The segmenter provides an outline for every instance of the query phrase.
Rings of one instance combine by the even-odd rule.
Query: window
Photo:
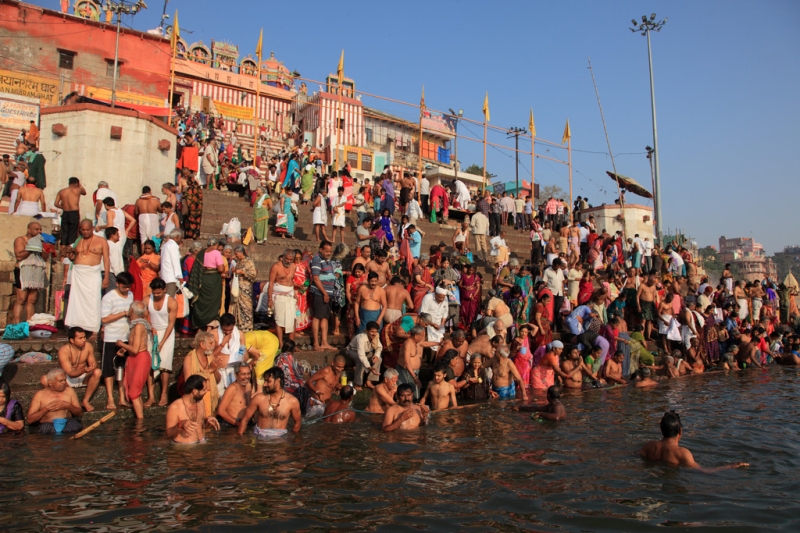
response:
[[[71,70],[74,69],[74,59],[77,53],[71,51],[58,49],[59,57],[59,68],[67,69]]]
[[[362,154],[361,157],[361,165],[360,169],[366,171],[372,171],[372,158],[371,154]]]
[[[348,151],[347,154],[347,161],[351,168],[357,168],[358,164],[358,155],[356,152],[352,152]]]
[[[113,77],[114,64],[114,60],[110,60],[106,59],[106,76]],[[119,78],[122,63],[121,61],[117,61],[117,69],[116,74]]]
[[[373,130],[369,128],[365,128],[365,134],[367,143],[368,142],[373,142]]]
[[[338,129],[343,130],[345,129],[345,119],[341,118],[339,120],[339,125]]]

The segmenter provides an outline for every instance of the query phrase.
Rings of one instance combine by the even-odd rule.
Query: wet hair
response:
[[[184,385],[184,391],[187,393],[191,393],[197,390],[201,390],[205,387],[206,378],[198,374],[194,374],[187,378]]]
[[[682,429],[681,419],[678,413],[672,410],[664,414],[660,422],[660,428],[664,438],[673,438],[680,434]]]
[[[166,288],[166,282],[162,279],[157,277],[152,280],[149,285],[151,290],[167,289]]]
[[[403,285],[404,283],[403,279],[398,276],[393,276],[390,281],[390,285],[396,285],[398,284]]]
[[[560,386],[556,385],[551,385],[547,390],[547,396],[548,400],[553,399],[551,400],[556,400],[560,398],[561,396],[561,390]]]
[[[649,378],[651,374],[651,372],[650,368],[644,367],[640,370],[641,377],[644,378]]]
[[[123,271],[116,275],[116,281],[117,285],[121,285],[132,286],[134,282],[133,276],[129,272]]]
[[[409,384],[407,383],[403,383],[398,386],[396,393],[398,398],[402,393],[407,392],[412,392],[413,394],[413,387]]]
[[[285,375],[282,369],[278,367],[271,367],[264,372],[262,376],[263,380],[265,380],[270,377],[274,379],[279,379],[281,387],[283,387],[285,382]]]
[[[446,375],[448,367],[442,362],[439,362],[434,368],[434,373],[442,373]]]
[[[77,334],[82,333],[86,334],[86,330],[80,327],[76,326],[74,327],[69,328],[68,333],[68,339],[70,340],[75,338]]]
[[[80,183],[79,179],[76,177],[70,177],[68,181],[68,184],[71,185],[76,185]]]
[[[417,325],[417,326],[412,327],[410,331],[409,332],[409,336],[412,337],[419,335],[420,333],[424,333],[425,331],[423,327]]]
[[[293,352],[296,346],[296,344],[294,340],[288,339],[283,342],[282,349],[281,348],[282,353],[289,353]]]
[[[392,379],[399,376],[399,372],[395,369],[391,368],[387,368],[384,372],[383,376],[385,381]]]
[[[220,327],[235,326],[236,322],[235,316],[230,313],[225,313],[219,318]]]
[[[341,388],[339,396],[340,396],[341,400],[345,400],[345,401],[349,400],[353,397],[354,393],[354,388],[348,385]]]
[[[499,335],[495,335],[495,336],[491,338],[490,343],[493,344],[501,344],[505,341],[504,340],[503,336]]]
[[[451,337],[451,341],[453,339],[465,339],[466,337],[466,332],[461,329],[457,329],[452,333]]]
[[[379,276],[377,272],[370,272],[368,275],[368,280],[377,279],[379,278]]]
[[[380,328],[379,324],[375,321],[371,321],[366,324],[365,329],[366,330],[368,331],[373,330],[379,330]]]

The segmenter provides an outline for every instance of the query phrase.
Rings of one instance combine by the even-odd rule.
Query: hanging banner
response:
[[[215,100],[212,101],[217,111],[221,114],[229,118],[233,118],[243,120],[252,120],[254,115],[253,108],[230,104]]]
[[[38,99],[45,104],[57,105],[59,99],[58,80],[10,71],[0,69],[0,92],[1,92]]]
[[[16,130],[29,129],[31,120],[38,124],[39,118],[39,106],[36,104],[3,99],[0,94],[0,126]]]
[[[133,93],[121,91],[116,91],[116,102],[123,104],[131,104],[141,106],[145,106],[161,108],[166,108],[166,99],[153,96],[149,96]],[[85,92],[86,96],[97,99],[111,101],[112,90],[107,89],[87,86]]]

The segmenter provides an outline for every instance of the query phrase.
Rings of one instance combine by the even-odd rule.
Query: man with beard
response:
[[[180,399],[176,400],[169,406],[166,416],[166,435],[174,442],[180,444],[197,444],[205,441],[205,435],[204,431],[206,426],[219,430],[219,423],[215,417],[205,412],[203,398],[209,391],[208,381],[200,375],[192,375],[185,382],[185,393]]]
[[[249,406],[252,396],[251,371],[249,365],[242,363],[235,363],[235,370],[236,381],[229,386],[226,390],[220,401],[216,414],[232,427],[237,427],[243,416]]]
[[[301,427],[301,411],[299,401],[291,394],[284,391],[284,372],[279,368],[274,367],[267,370],[264,374],[264,392],[257,395],[253,398],[246,412],[239,422],[238,431],[239,435],[244,434],[249,420],[256,414],[256,424],[253,429],[253,433],[259,438],[270,438],[283,436],[288,433],[289,418],[291,417],[294,423],[292,428],[294,432],[299,432]]]
[[[297,305],[294,290],[294,279],[296,268],[294,261],[295,253],[293,249],[286,249],[281,257],[270,269],[267,295],[269,306],[273,308],[277,335],[279,345],[282,345],[284,332],[289,334],[289,339],[294,340]]]
[[[397,390],[398,403],[388,408],[385,413],[382,426],[383,431],[388,432],[399,430],[408,430],[415,429],[422,425],[427,425],[430,411],[428,407],[414,404],[413,399],[414,393],[411,384],[401,384]]]

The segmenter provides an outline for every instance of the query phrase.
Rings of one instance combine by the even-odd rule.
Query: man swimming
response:
[[[659,384],[651,378],[652,370],[651,372],[650,368],[644,367],[640,371],[641,378],[635,382],[635,388],[646,388],[656,386]]]
[[[705,468],[696,463],[691,453],[688,449],[680,447],[679,443],[682,436],[682,426],[679,414],[674,411],[667,411],[659,423],[663,438],[659,441],[652,441],[645,444],[638,453],[645,460],[663,462],[670,466],[681,466],[698,469],[708,473],[731,468],[745,467],[750,465],[744,462],[713,468]]]

